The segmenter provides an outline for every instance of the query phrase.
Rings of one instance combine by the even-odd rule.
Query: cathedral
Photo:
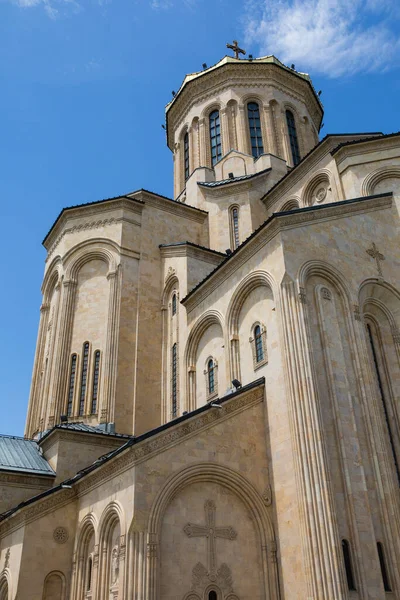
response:
[[[319,140],[324,108],[309,76],[281,63],[275,56],[247,57],[234,41],[233,55],[186,77],[166,108],[166,140],[174,160],[174,198],[143,190],[63,209],[44,239],[46,256],[36,351],[24,438],[0,435],[0,600],[400,600],[400,134],[362,133],[329,134]]]

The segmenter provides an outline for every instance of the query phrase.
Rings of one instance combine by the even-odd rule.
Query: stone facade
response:
[[[400,599],[400,283],[399,279],[400,135],[369,134],[329,135],[317,143],[323,109],[308,77],[284,66],[274,56],[250,61],[225,58],[212,68],[187,76],[167,110],[167,141],[175,160],[175,201],[146,191],[63,210],[44,241],[47,251],[40,322],[25,436],[34,437],[57,476],[46,486],[22,475],[9,482],[15,489],[4,497],[0,522],[0,600],[250,600],[363,600]],[[220,140],[213,139],[211,116],[218,111]],[[213,165],[214,142],[222,147]],[[249,104],[259,119],[251,122]]]

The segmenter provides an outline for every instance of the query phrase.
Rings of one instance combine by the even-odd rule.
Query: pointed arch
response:
[[[268,510],[258,492],[244,476],[225,466],[213,463],[199,463],[185,468],[171,475],[167,480],[154,501],[150,511],[148,526],[149,543],[154,551],[148,553],[147,562],[147,587],[149,595],[149,600],[156,600],[160,573],[157,559],[158,547],[161,541],[161,530],[163,517],[170,503],[179,492],[188,486],[200,482],[214,482],[226,488],[239,498],[248,510],[255,525],[256,532],[259,542],[259,547],[268,550],[261,555],[263,569],[263,580],[266,598],[279,598],[278,572],[276,558],[276,545],[274,529]]]

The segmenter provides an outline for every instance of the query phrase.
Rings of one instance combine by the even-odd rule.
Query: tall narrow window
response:
[[[208,378],[208,394],[213,394],[215,390],[215,365],[213,359],[209,359],[207,366]]]
[[[92,558],[91,555],[88,559],[87,570],[87,575],[86,590],[89,591],[91,590],[92,584]]]
[[[255,347],[256,357],[256,363],[260,362],[264,359],[264,355],[263,344],[261,326],[257,325],[254,330]]]
[[[292,156],[293,164],[295,167],[300,161],[300,156],[298,140],[294,116],[291,111],[287,110],[286,113],[286,117],[289,137]]]
[[[222,155],[221,131],[220,122],[220,118],[219,111],[215,110],[210,114],[209,119],[210,134],[211,152],[211,161],[213,166],[221,159]]]
[[[172,297],[172,315],[175,315],[177,311],[177,298],[175,292]]]
[[[172,348],[172,378],[172,418],[175,418],[177,415],[177,344],[175,343]]]
[[[264,152],[261,127],[259,105],[255,102],[250,102],[247,107],[248,109],[248,118],[250,137],[252,154],[254,158],[258,158]]]
[[[76,371],[77,355],[73,354],[71,358],[71,362],[69,382],[68,395],[67,412],[67,416],[72,416],[73,406],[74,389],[75,383]]]
[[[367,332],[370,343],[375,370],[375,373],[385,418],[389,439],[393,458],[398,480],[400,485],[400,471],[399,464],[396,452],[394,438],[391,426],[391,421],[389,415],[385,394],[378,361],[378,357],[372,333],[371,325],[367,324]]]
[[[208,600],[217,600],[217,594],[214,590],[210,591],[208,596]]]
[[[230,212],[231,216],[231,241],[233,249],[236,249],[239,245],[240,244],[239,237],[239,210],[237,207],[233,207]]]
[[[383,546],[381,542],[377,542],[377,547],[380,564],[381,571],[383,583],[384,585],[384,590],[389,592],[392,591],[390,586],[388,574],[384,555]]]
[[[190,172],[190,165],[189,144],[189,135],[187,131],[184,137],[184,163],[185,177],[185,181],[189,178]]]
[[[89,344],[90,343],[86,342],[83,347],[83,357],[82,364],[81,383],[80,391],[79,410],[79,416],[82,416],[84,413],[87,382],[88,361],[89,351]]]
[[[351,561],[350,548],[349,542],[344,538],[342,541],[342,549],[345,568],[348,587],[349,591],[356,590],[353,573],[352,565]]]
[[[94,358],[93,381],[92,389],[91,410],[91,414],[96,414],[97,410],[98,391],[99,387],[99,378],[100,356],[100,352],[98,349],[95,353]]]

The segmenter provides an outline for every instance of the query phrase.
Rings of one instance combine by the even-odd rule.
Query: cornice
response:
[[[364,213],[389,208],[392,204],[392,192],[363,198],[358,198],[316,207],[309,207],[288,212],[276,213],[271,217],[223,263],[219,266],[202,281],[181,301],[189,313],[204,300],[239,268],[277,235],[284,230],[324,221],[351,216],[358,213]]]
[[[216,253],[215,251],[193,246],[189,244],[181,244],[174,246],[161,246],[160,249],[161,256],[164,258],[181,257],[188,257],[195,258],[201,261],[217,265],[226,257],[221,253]]]
[[[242,412],[264,400],[265,380],[261,379],[253,383],[245,390],[236,392],[230,397],[220,399],[221,409],[216,410],[207,405],[198,410],[198,414],[188,415],[168,424],[158,433],[149,432],[148,436],[144,435],[144,439],[138,441],[93,470],[81,476],[71,489],[58,487],[42,497],[37,499],[33,499],[27,504],[5,518],[0,524],[0,539],[15,530],[62,507],[93,489],[149,458],[155,454],[159,454],[206,429],[223,422],[232,416]]]
[[[126,443],[126,438],[120,437],[122,438],[113,437],[112,435],[106,436],[102,434],[90,433],[68,430],[63,430],[55,428],[43,441],[39,440],[39,445],[45,453],[53,446],[60,441],[65,441],[93,446],[103,447],[112,447],[116,448]]]
[[[41,475],[41,476],[33,473],[31,474],[26,473],[6,472],[2,471],[0,474],[0,484],[9,484],[14,486],[28,488],[30,487],[47,489],[51,487],[56,474]]]
[[[141,214],[143,209],[143,203],[139,200],[135,198],[122,197],[122,198],[111,199],[77,206],[69,207],[63,209],[45,238],[43,244],[49,254],[53,252],[55,247],[64,235],[64,228],[69,220],[85,217],[97,216],[112,210],[127,210],[135,214]],[[65,231],[69,233],[82,230],[95,228],[110,224],[123,220],[128,220],[125,215],[121,217],[109,217],[75,225]],[[140,225],[140,221],[134,219],[133,223]]]
[[[237,395],[233,398],[221,404],[222,408],[217,410],[212,410],[206,405],[207,410],[166,430],[128,449],[77,483],[77,495],[81,496],[96,487],[155,455],[165,451],[181,442],[184,438],[189,438],[226,420],[234,415],[238,414],[254,405],[264,401],[264,382],[260,382],[258,386]]]
[[[341,143],[340,140],[348,141],[349,135],[337,136],[336,135],[328,136],[324,139],[305,156],[301,162],[272,187],[261,199],[268,211],[279,199],[279,201],[302,179],[326,156],[331,153],[334,148]],[[357,134],[353,137],[357,138]]]
[[[167,112],[168,137],[167,141],[170,149],[174,147],[174,131],[193,105],[204,101],[227,89],[235,87],[268,87],[277,89],[306,104],[315,125],[318,130],[322,120],[323,110],[309,81],[273,63],[244,63],[226,64],[204,76],[189,81],[180,92]]]
[[[351,157],[368,154],[381,150],[383,146],[385,150],[396,149],[400,149],[400,137],[394,137],[396,136],[387,138],[384,137],[367,140],[358,141],[353,145],[344,145],[339,148],[333,150],[332,153],[339,167],[342,162],[348,158]]]
[[[141,191],[134,194],[134,198],[139,197],[144,204],[158,209],[163,211],[181,216],[185,218],[202,224],[208,217],[208,213],[204,211],[183,203],[150,193],[146,191]]]

